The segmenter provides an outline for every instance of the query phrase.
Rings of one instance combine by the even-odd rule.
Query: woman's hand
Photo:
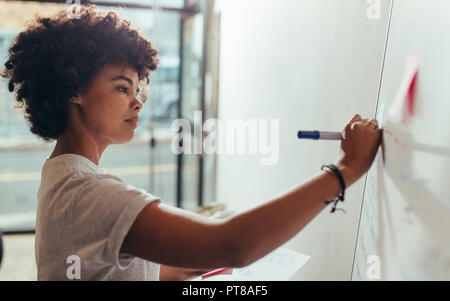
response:
[[[376,119],[362,119],[360,115],[355,115],[347,124],[342,134],[341,148],[344,154],[338,165],[348,176],[346,180],[347,187],[348,186],[358,179],[365,173],[366,173],[372,164],[381,142],[381,131],[378,127],[378,123]]]
[[[160,281],[184,281],[191,278],[202,275],[203,274],[209,271],[210,270],[188,269],[175,267],[163,265],[160,265],[160,278],[159,276]]]

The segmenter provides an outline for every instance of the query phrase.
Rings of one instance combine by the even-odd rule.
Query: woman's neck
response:
[[[54,149],[50,157],[51,158],[64,154],[75,154],[83,156],[87,158],[97,165],[98,165],[102,155],[106,147],[98,143],[92,136],[68,129],[58,138]]]

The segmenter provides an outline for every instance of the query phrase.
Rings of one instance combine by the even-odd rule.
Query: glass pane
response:
[[[201,104],[202,74],[203,48],[203,17],[200,13],[186,19],[184,23],[183,42],[183,62],[181,114],[182,118],[189,120],[191,124],[191,139],[186,141],[184,146],[189,148],[191,154],[184,154],[182,160],[182,203],[184,208],[190,209],[198,207],[199,195],[199,184],[200,164],[201,155],[195,152],[194,146],[201,138],[202,119],[199,114],[202,108]],[[198,135],[193,135],[195,131]],[[196,126],[197,130],[193,131]]]
[[[184,7],[184,0],[123,0],[119,1],[107,0],[98,0],[94,1],[91,2],[95,2],[99,3],[104,2],[109,3],[113,2],[116,3],[131,4],[148,5],[152,5],[154,6],[158,4],[163,7],[172,8],[178,8],[180,9]]]
[[[8,91],[7,86],[8,81],[0,76],[0,190],[2,194],[2,202],[0,202],[0,228],[4,231],[22,231],[34,229],[37,203],[37,192],[40,182],[40,173],[44,158],[52,151],[50,146],[38,140],[30,132],[24,118],[23,110],[15,108],[16,104],[13,94]],[[20,2],[3,2],[0,12],[0,68],[3,69],[7,56],[7,50],[17,34],[25,28],[27,21],[32,19],[35,13],[40,13],[44,15],[49,15],[58,11],[61,5],[57,4],[26,3]]]
[[[220,47],[220,12],[214,10],[215,4],[214,0],[208,0],[206,3],[207,6],[205,10],[209,13],[205,16],[205,28],[207,36],[205,48],[207,52],[207,58],[204,60],[206,64],[205,85],[205,93],[204,116],[205,120],[218,119],[218,86]],[[215,153],[209,154],[205,153],[203,157],[203,171],[202,175],[203,203],[206,206],[210,205],[216,201],[216,177],[216,160],[217,156]],[[209,140],[212,137],[217,137],[217,129],[211,128],[204,132],[204,137]],[[216,139],[208,141],[215,141],[212,143],[217,143]]]
[[[179,86],[178,79],[180,63],[179,55],[180,33],[180,15],[174,12],[99,6],[99,10],[112,10],[118,12],[122,18],[129,19],[133,27],[137,27],[146,38],[150,40],[159,51],[160,63],[157,71],[151,75],[151,82],[148,87],[149,97],[140,114],[140,123],[135,133],[135,138],[128,144],[110,146],[104,153],[100,163],[106,172],[119,176],[127,183],[142,188],[159,197],[166,203],[175,205],[176,195],[176,156],[170,151],[170,144],[173,134],[170,130],[171,121],[177,116],[176,105],[179,100]],[[29,130],[21,110],[14,108],[15,102],[14,96],[7,89],[7,81],[0,76],[0,190],[2,194],[2,202],[0,202],[0,228],[6,231],[34,230],[37,201],[37,191],[40,184],[40,174],[43,163],[52,151],[55,143],[42,143]],[[0,48],[1,68],[6,60],[7,50],[15,36],[25,28],[26,22],[32,19],[35,13],[51,15],[60,9],[68,6],[57,4],[47,4],[35,2],[4,2],[0,11]],[[149,146],[151,137],[157,138],[156,146],[151,150]]]

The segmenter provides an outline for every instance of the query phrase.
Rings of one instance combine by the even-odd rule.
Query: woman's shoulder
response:
[[[91,161],[87,158],[81,155],[68,153],[67,154],[63,154],[56,156],[48,157],[44,163],[43,167],[43,171],[50,169],[62,169],[68,171],[66,172],[78,171],[80,172],[102,174],[104,173],[104,169]]]
[[[106,190],[111,190],[116,186],[126,185],[122,179],[114,175],[105,173],[103,169],[82,156],[69,154],[71,155],[61,155],[51,159],[47,159],[42,168],[41,176],[41,180],[39,188],[39,199],[47,199],[50,197],[65,198],[68,196],[72,196],[79,191],[95,190],[97,191]]]

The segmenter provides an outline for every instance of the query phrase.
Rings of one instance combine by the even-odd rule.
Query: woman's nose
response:
[[[136,97],[135,102],[133,105],[134,105],[134,110],[138,110],[139,111],[141,110],[143,106],[142,102],[140,102]]]

